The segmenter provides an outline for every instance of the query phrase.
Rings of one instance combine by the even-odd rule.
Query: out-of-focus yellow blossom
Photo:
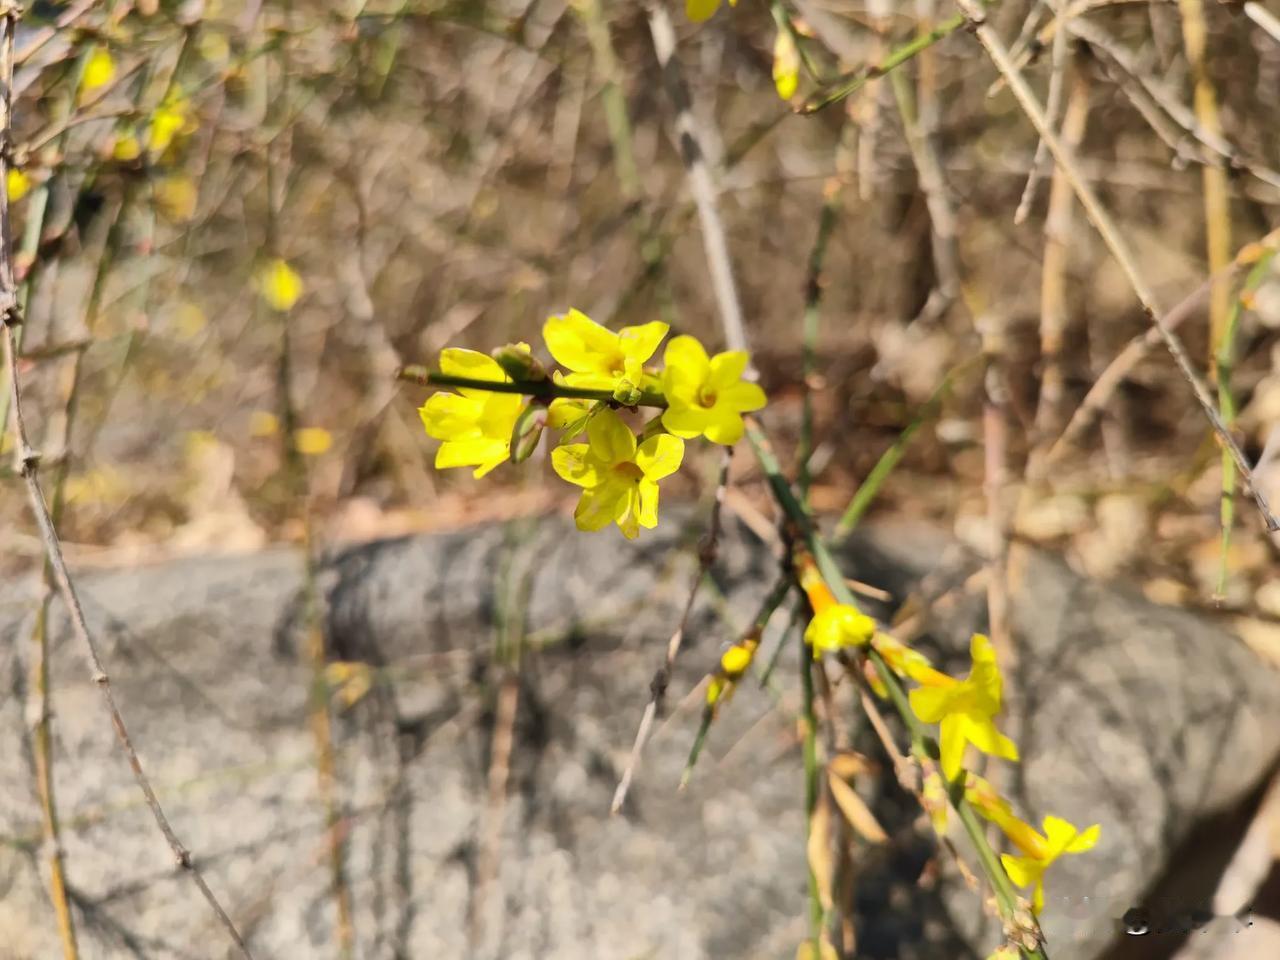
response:
[[[638,445],[635,437],[616,412],[605,407],[593,417],[587,427],[588,443],[563,445],[552,451],[552,466],[562,478],[584,489],[574,514],[578,529],[592,532],[615,522],[629,540],[638,537],[639,527],[654,528],[658,520],[659,481],[677,470],[683,458],[684,444],[681,439],[664,433],[651,437]]]
[[[156,201],[164,215],[171,221],[179,223],[189,221],[195,214],[198,202],[198,190],[191,177],[174,175],[160,179],[155,186],[155,195]]]
[[[943,774],[949,782],[960,773],[966,744],[971,743],[984,753],[1012,760],[1018,760],[1018,751],[1013,742],[996,729],[993,718],[1001,710],[1002,680],[990,641],[985,635],[975,634],[971,640],[972,667],[967,679],[960,681],[933,670],[914,671],[922,686],[911,691],[909,697],[912,710],[922,722],[940,724],[940,761]]]
[[[570,371],[564,378],[565,384],[590,389],[614,390],[625,383],[641,389],[646,381],[644,366],[670,328],[660,321],[623,328],[615,334],[576,309],[571,309],[566,315],[549,317],[543,328],[544,341],[555,360]]]
[[[367,662],[335,661],[326,665],[324,672],[324,679],[331,695],[340,700],[345,708],[349,709],[361,700],[373,686],[373,670]]]
[[[785,101],[794,96],[798,88],[799,81],[800,59],[799,52],[794,38],[788,29],[779,27],[774,44],[772,74],[778,96]]]
[[[875,634],[876,622],[851,605],[838,603],[809,556],[801,555],[797,561],[800,583],[815,614],[805,630],[804,641],[812,648],[814,659],[819,658],[823,652],[865,646]]]
[[[280,258],[275,258],[265,263],[258,273],[257,284],[260,293],[266,303],[273,309],[279,311],[287,311],[293,307],[304,291],[304,285],[301,278],[286,261]]]
[[[31,179],[21,169],[11,168],[6,173],[6,189],[9,202],[16,202],[22,199],[30,191],[32,184]]]
[[[295,431],[293,439],[295,449],[300,453],[306,456],[318,456],[328,451],[332,445],[332,435],[327,429],[312,427],[305,427]]]
[[[1011,841],[1024,852],[1025,856],[1001,855],[1001,861],[1012,882],[1019,887],[1034,886],[1032,912],[1038,915],[1043,908],[1045,900],[1043,882],[1043,874],[1053,862],[1065,853],[1082,853],[1091,850],[1096,844],[1100,835],[1100,826],[1095,824],[1082,831],[1066,820],[1053,816],[1043,818],[1043,835],[1025,822],[1012,818],[999,824]]]
[[[513,429],[523,407],[523,398],[517,394],[501,393],[468,387],[458,389],[458,393],[440,392],[432,395],[419,411],[427,434],[443,442],[436,455],[435,466],[439,469],[474,466],[474,477],[482,477],[508,458]],[[448,375],[498,382],[509,382],[507,375],[493,358],[475,351],[451,348],[442,351],[439,364],[441,372]]]
[[[662,417],[663,425],[674,435],[687,439],[703,436],[716,443],[730,445],[739,441],[744,433],[743,413],[758,410],[766,404],[765,392],[757,385],[743,380],[742,375],[749,361],[746,351],[725,352],[709,358],[701,343],[690,335],[675,337],[667,346],[664,356],[663,389],[669,405]]]
[[[198,127],[192,113],[189,100],[180,94],[171,92],[151,115],[147,138],[147,147],[154,157],[166,152],[176,139],[194,132]]]
[[[112,156],[116,161],[127,162],[136,160],[141,156],[142,148],[137,136],[131,132],[121,132],[116,137],[112,149]]]
[[[686,0],[686,14],[689,20],[696,22],[702,22],[707,20],[715,14],[721,5],[721,0]],[[729,0],[730,6],[736,6],[738,0]]]
[[[254,437],[266,437],[273,436],[279,431],[279,421],[277,416],[269,411],[255,410],[250,414],[249,429],[250,435]]]
[[[116,70],[114,60],[108,50],[104,47],[99,45],[94,47],[87,60],[81,77],[80,90],[81,97],[107,85],[114,78]]]
[[[708,707],[716,708],[720,703],[727,701],[737,682],[741,678],[752,662],[760,642],[759,636],[752,634],[745,637],[729,648],[722,654],[718,671],[711,679],[707,689],[706,700]]]

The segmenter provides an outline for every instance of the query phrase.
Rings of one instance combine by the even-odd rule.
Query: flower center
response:
[[[626,481],[637,482],[644,478],[644,474],[640,467],[635,463],[631,461],[624,461],[614,465],[612,469],[616,476]]]
[[[714,407],[717,401],[717,394],[714,389],[709,389],[705,386],[699,389],[697,396],[698,403],[705,408],[710,408]]]

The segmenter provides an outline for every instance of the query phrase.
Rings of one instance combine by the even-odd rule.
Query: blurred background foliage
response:
[[[127,563],[190,550],[242,549],[303,536],[286,450],[302,453],[320,540],[357,538],[572,507],[544,464],[501,469],[479,484],[466,473],[436,475],[416,411],[424,392],[394,380],[401,364],[433,362],[440,348],[535,340],[545,316],[574,306],[613,326],[663,317],[714,346],[720,339],[702,240],[642,3],[595,0],[89,1],[32,5],[19,33],[13,227],[26,300],[23,369],[46,469],[65,474],[63,532],[78,563]],[[932,518],[980,540],[986,516],[982,406],[993,385],[1008,426],[1007,475],[1015,480],[1046,435],[1037,431],[1049,184],[1045,176],[1022,223],[1013,222],[1038,141],[969,31],[958,29],[886,77],[812,116],[793,110],[847,71],[864,69],[956,10],[938,1],[744,0],[694,24],[673,6],[680,64],[713,176],[754,353],[772,403],[764,416],[784,449],[795,443],[803,389],[800,332],[811,256],[825,197],[836,212],[823,275],[816,403],[815,505],[836,511],[908,425],[925,417],[875,507]],[[1219,457],[1209,429],[1167,355],[1152,350],[1072,455],[1018,497],[1014,535],[1062,546],[1087,573],[1138,574],[1158,599],[1208,603],[1219,590]],[[1197,71],[1188,56],[1185,3],[1090,0],[1068,6],[1091,33],[1064,44],[1062,84],[1082,112],[1081,165],[1128,237],[1164,306],[1175,304],[1208,277],[1206,203],[1204,166],[1229,167],[1177,122],[1192,110]],[[1275,227],[1280,188],[1265,172],[1280,163],[1280,41],[1253,15],[1268,4],[1211,3],[1201,7],[1207,37],[1203,71],[1237,161],[1225,176],[1231,251]],[[1061,229],[1062,411],[1070,413],[1102,370],[1148,322],[1106,250],[1079,212]],[[1233,379],[1241,440],[1256,457],[1279,416],[1280,279],[1263,275],[1241,314]],[[1280,615],[1280,580],[1268,580],[1272,548],[1251,508],[1237,510],[1225,602]],[[1051,82],[1053,3],[1013,0],[990,5],[989,20],[1017,50],[1042,101]],[[40,553],[14,485],[2,501],[6,567],[27,566]],[[773,82],[780,29],[799,44],[798,88],[787,104]],[[1214,348],[1203,308],[1180,331],[1204,370]],[[296,303],[267,302],[279,262],[296,274]],[[766,506],[752,466],[737,464],[743,501]],[[954,223],[954,245],[938,234],[942,215]],[[1134,93],[1146,83],[1157,90],[1156,106]],[[671,494],[698,494],[687,478]]]

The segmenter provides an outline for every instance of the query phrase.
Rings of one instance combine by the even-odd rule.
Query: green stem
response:
[[[602,401],[627,406],[667,407],[667,401],[661,394],[650,391],[640,391],[638,400],[633,404],[623,404],[611,390],[579,388],[557,383],[550,380],[528,381],[506,381],[502,382],[451,375],[430,370],[424,367],[413,365],[402,368],[397,375],[398,379],[426,386],[435,386],[477,389],[496,393],[519,394],[543,400],[562,398]]]
[[[1228,428],[1233,425],[1237,412],[1235,399],[1231,384],[1234,366],[1236,339],[1246,297],[1257,290],[1269,274],[1271,262],[1276,253],[1275,249],[1267,249],[1254,265],[1247,276],[1240,293],[1233,301],[1218,346],[1215,362],[1219,410],[1223,422]],[[1234,501],[1237,473],[1235,463],[1229,451],[1224,448],[1221,458],[1222,485],[1220,510],[1221,528],[1221,545],[1217,593],[1220,598],[1225,595],[1228,576],[1228,555],[1234,520]]]
[[[813,660],[801,639],[799,661],[802,685],[802,716],[804,724],[803,751],[805,798],[805,826],[806,852],[809,846],[813,816],[818,802],[819,774],[817,751],[817,729],[814,700]],[[811,864],[807,864],[808,874],[810,934],[813,947],[813,956],[818,957],[819,943],[825,912],[822,904],[817,881]]]
[[[892,51],[880,64],[862,68],[837,81],[833,86],[824,91],[820,91],[807,99],[798,112],[806,115],[815,113],[847,98],[871,81],[882,77],[936,43],[960,29],[966,22],[964,14],[957,14],[933,29],[926,32]]]
[[[838,602],[856,606],[856,602],[835,559],[782,473],[777,459],[768,440],[754,420],[747,419],[746,435],[766,475],[776,500],[811,552],[822,576]],[[987,840],[975,813],[961,791],[950,791],[950,798],[973,844],[984,872],[992,885],[1000,914],[1006,925],[1016,928],[1019,913],[1017,892]],[[876,650],[868,648],[867,657],[873,663],[889,694],[889,698],[910,732],[914,753],[936,760],[939,755],[937,741],[925,731],[922,724],[911,709],[907,696],[897,678]],[[1043,945],[1030,950],[1020,946],[1023,956],[1031,960],[1048,960]]]

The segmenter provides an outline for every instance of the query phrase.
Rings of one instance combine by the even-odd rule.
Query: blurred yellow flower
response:
[[[1017,746],[996,729],[993,718],[1001,710],[1002,680],[990,641],[985,635],[975,634],[971,640],[972,668],[967,678],[961,681],[932,670],[914,672],[924,685],[911,691],[909,696],[911,708],[922,722],[940,724],[940,762],[943,774],[950,783],[961,771],[966,744],[971,743],[983,752],[1010,760],[1018,760]]]
[[[161,211],[170,221],[179,223],[189,221],[195,214],[198,201],[198,190],[191,177],[175,175],[161,178],[155,185],[155,199]]]
[[[250,414],[249,431],[251,436],[260,438],[273,436],[279,431],[279,422],[278,417],[269,411],[255,410]]]
[[[81,77],[80,90],[81,96],[105,86],[114,78],[116,70],[114,61],[110,53],[105,47],[99,45],[94,47],[87,60]]]
[[[304,285],[301,278],[286,261],[280,258],[274,258],[268,262],[259,270],[257,281],[259,291],[267,305],[276,311],[287,311],[293,307],[304,291]]]
[[[194,132],[198,127],[191,112],[190,104],[187,98],[177,93],[170,93],[151,115],[147,139],[147,147],[154,157],[161,155],[180,137]]]
[[[624,328],[615,334],[576,309],[571,309],[566,315],[550,317],[544,325],[543,332],[545,342],[554,359],[571,372],[564,377],[564,382],[571,386],[593,389],[614,390],[625,383],[637,388],[643,387],[645,379],[644,364],[653,354],[669,329],[668,325],[658,321]]]
[[[523,398],[517,394],[500,393],[469,387],[458,389],[458,393],[439,392],[431,396],[419,411],[427,434],[443,442],[436,455],[436,469],[475,466],[474,476],[480,478],[508,459],[513,429],[523,407]],[[475,351],[451,348],[441,352],[440,371],[448,375],[498,382],[509,382],[507,375],[493,358]]]
[[[750,358],[745,351],[724,352],[709,358],[701,343],[692,336],[677,336],[668,344],[664,355],[663,388],[669,405],[662,417],[663,424],[672,434],[687,439],[703,436],[715,443],[733,445],[741,439],[744,431],[743,413],[758,410],[766,404],[765,392],[757,385],[741,379]]]
[[[679,469],[684,453],[684,441],[668,434],[659,434],[639,444],[629,428],[613,410],[604,408],[592,418],[587,427],[588,443],[563,445],[552,451],[552,463],[556,473],[569,482],[584,488],[575,512],[575,520],[579,529],[592,532],[615,522],[628,539],[637,538],[640,527],[653,528],[658,524],[659,481]]]
[[[307,456],[317,456],[326,452],[332,447],[332,436],[328,430],[315,427],[305,427],[294,431],[294,447],[300,453]]]
[[[6,187],[9,202],[16,202],[22,199],[31,189],[32,181],[21,169],[11,168],[6,173]]]
[[[116,138],[112,150],[112,156],[115,160],[126,162],[136,160],[141,156],[142,148],[137,137],[132,132],[121,132]]]
[[[1082,853],[1091,850],[1096,844],[1100,835],[1100,826],[1096,823],[1082,832],[1068,821],[1054,816],[1046,816],[1043,820],[1043,835],[1024,822],[1013,818],[999,824],[1009,838],[1024,852],[1025,856],[1001,855],[1001,861],[1012,882],[1019,887],[1034,886],[1032,912],[1038,915],[1045,904],[1043,876],[1048,867],[1064,853]]]
[[[788,29],[779,27],[774,44],[772,74],[778,96],[785,101],[795,95],[799,82],[800,58],[798,49],[794,38]]]

